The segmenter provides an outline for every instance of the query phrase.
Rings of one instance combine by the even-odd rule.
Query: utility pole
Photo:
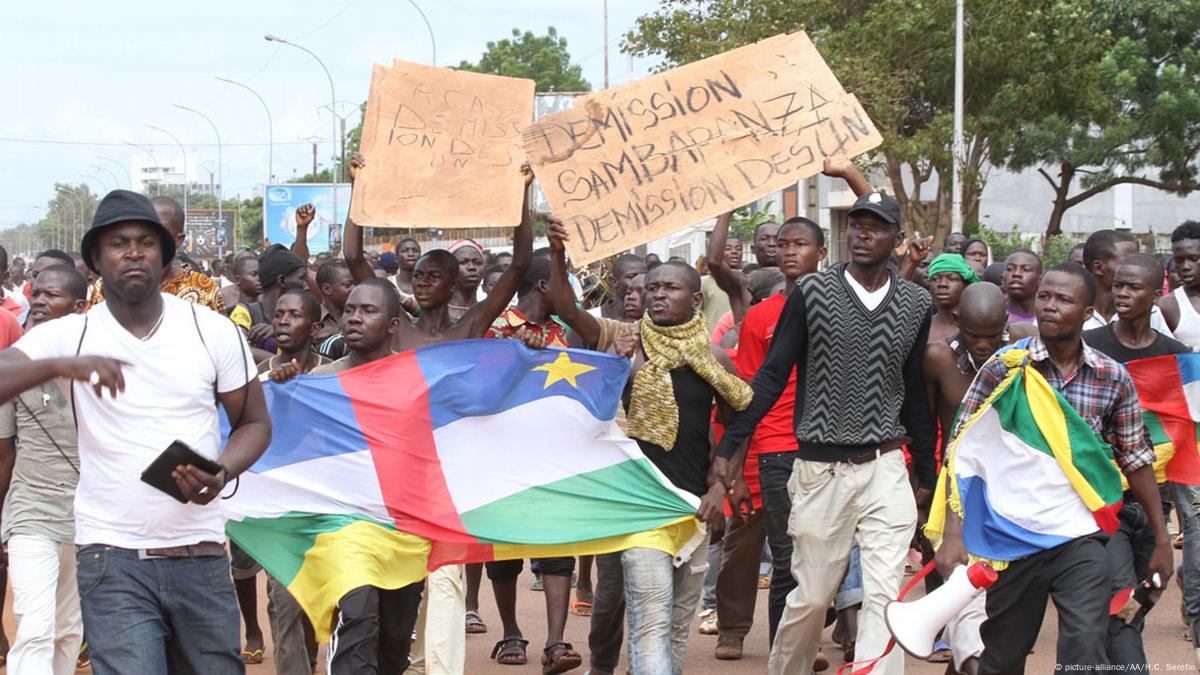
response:
[[[607,0],[603,0],[603,20],[604,60],[604,79],[603,88],[609,88],[609,51],[608,28],[608,21]]]
[[[964,142],[963,135],[963,109],[964,47],[963,24],[964,4],[963,0],[956,0],[955,73],[952,160],[952,233],[959,233],[963,232],[962,198],[962,177]]]
[[[312,171],[313,181],[316,182],[317,180],[318,154],[318,145],[315,141],[312,145],[313,149],[313,166]]]
[[[346,148],[346,118],[342,117],[340,120],[340,132],[341,150],[340,154],[341,158],[339,166],[339,174],[338,179],[334,182],[344,182],[345,178]]]

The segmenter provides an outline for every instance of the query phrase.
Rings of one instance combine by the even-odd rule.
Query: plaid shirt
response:
[[[1028,347],[1033,366],[1066,400],[1096,433],[1112,446],[1115,461],[1126,475],[1154,463],[1155,454],[1144,426],[1141,408],[1133,381],[1123,365],[1084,344],[1081,362],[1072,378],[1064,381],[1040,337],[1033,337]],[[1000,359],[992,359],[982,367],[963,400],[955,426],[956,437],[962,425],[982,404],[1006,375],[1007,369]]]

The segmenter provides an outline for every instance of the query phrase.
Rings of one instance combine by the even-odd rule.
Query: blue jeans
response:
[[[1183,523],[1183,563],[1178,572],[1182,580],[1184,612],[1191,628],[1193,645],[1199,644],[1200,634],[1200,521],[1197,516],[1196,503],[1200,496],[1200,486],[1195,486],[1172,483],[1175,500],[1174,506],[1178,509]]]
[[[849,562],[834,602],[835,609],[839,611],[859,605],[863,602],[863,585],[859,545],[856,541],[852,547]]]
[[[676,567],[672,556],[657,550],[640,548],[626,550],[620,555],[624,575],[629,637],[629,671],[641,675],[679,675],[683,671],[690,626],[698,607],[707,565],[707,538],[691,556],[690,560]]]
[[[207,675],[243,674],[245,669],[240,654],[240,618],[227,556],[216,556],[140,560],[136,551],[103,545],[87,545],[77,550],[77,578],[85,630],[95,675],[152,675],[193,673]]]
[[[708,570],[704,578],[703,585],[702,610],[717,609],[717,583],[722,564],[724,546],[719,543],[714,545],[710,542],[707,558]],[[731,527],[732,518],[726,518],[726,533]]]

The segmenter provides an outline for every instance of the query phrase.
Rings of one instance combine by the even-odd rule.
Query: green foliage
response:
[[[1067,235],[1059,234],[1045,238],[1042,253],[1043,265],[1047,267],[1056,264],[1069,261],[1069,256],[1070,252],[1079,242]]]
[[[1035,235],[1022,236],[1015,225],[1008,234],[1003,234],[986,226],[980,225],[973,235],[987,244],[991,252],[993,262],[1002,262],[1013,252],[1023,249],[1036,251],[1040,250],[1039,254],[1045,267],[1067,261],[1071,250],[1078,242],[1069,236],[1061,234],[1043,238]]]
[[[1090,16],[1095,36],[1090,51],[1099,51],[1090,64],[1085,83],[1092,93],[1080,95],[1080,104],[1039,110],[1013,139],[1004,156],[996,158],[1012,170],[1049,165],[1058,177],[1042,172],[1057,193],[1047,233],[1056,234],[1064,211],[1120,183],[1135,183],[1183,194],[1199,188],[1200,118],[1200,51],[1195,47],[1200,37],[1200,0],[1092,0]],[[1083,189],[1072,194],[1072,180],[1077,180]]]
[[[529,30],[523,33],[517,28],[512,29],[512,38],[487,42],[487,48],[476,65],[463,60],[456,69],[476,72],[532,79],[536,82],[536,92],[570,92],[591,91],[591,85],[583,78],[580,65],[571,65],[566,39],[559,36],[555,28],[550,25],[545,36],[537,36]]]
[[[320,169],[315,176],[311,172],[292,180],[286,181],[290,183],[333,183],[333,172],[331,168]]]
[[[769,212],[774,202],[768,202],[762,210],[751,214],[750,206],[744,206],[734,211],[733,216],[730,221],[730,236],[735,237],[742,241],[747,248],[753,244],[755,232],[761,224],[773,220],[773,215]]]
[[[238,205],[237,245],[238,249],[260,249],[263,237],[263,199],[260,195],[249,199],[241,201]]]

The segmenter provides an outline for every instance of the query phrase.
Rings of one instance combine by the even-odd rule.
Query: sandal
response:
[[[926,660],[931,663],[947,663],[951,661],[952,657],[952,653],[948,644],[942,640],[937,640],[934,645],[934,651]]]
[[[244,664],[251,665],[262,664],[264,657],[264,649],[259,648],[252,650],[243,650],[241,654]]]
[[[556,641],[544,648],[544,653],[541,660],[543,675],[551,675],[566,672],[580,666],[583,658],[573,648],[573,644],[562,641]]]
[[[494,659],[498,664],[505,665],[525,665],[527,662],[526,648],[529,642],[519,637],[503,638],[496,643],[489,658]]]
[[[466,634],[483,634],[487,632],[487,625],[476,611],[467,611],[465,617],[465,630]]]
[[[592,603],[586,601],[574,600],[570,604],[571,612],[577,616],[584,617],[591,617]]]

